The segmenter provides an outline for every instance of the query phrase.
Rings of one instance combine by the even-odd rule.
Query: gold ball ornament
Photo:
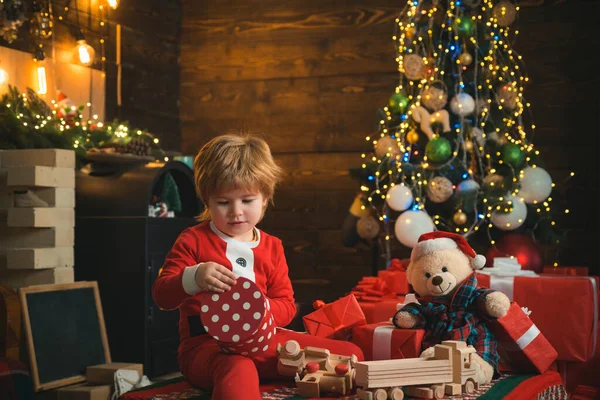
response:
[[[426,193],[428,198],[435,203],[442,203],[449,199],[453,193],[453,189],[451,181],[444,177],[440,176],[436,176],[429,182]]]
[[[515,6],[512,2],[508,1],[501,1],[495,5],[492,10],[492,14],[496,19],[499,26],[505,27],[509,26],[516,20],[517,16],[517,11]]]
[[[511,110],[516,109],[518,96],[516,89],[510,85],[504,85],[499,89],[498,94],[498,100],[499,104],[508,109]]]
[[[440,81],[436,81],[426,87],[421,94],[421,101],[423,105],[432,111],[438,111],[442,109],[447,104],[448,100],[448,95],[447,90],[444,83]]]
[[[453,220],[456,225],[464,225],[467,221],[467,215],[461,210],[460,210],[456,212],[453,217]]]
[[[403,56],[403,71],[406,77],[410,80],[419,80],[424,78],[425,72],[425,64],[422,57],[416,54],[408,54]]]
[[[389,153],[391,158],[393,158],[400,154],[400,148],[396,139],[394,139],[389,136],[385,136],[378,139],[375,148],[375,153],[378,158],[383,158]]]
[[[365,216],[360,218],[357,222],[357,232],[360,237],[364,239],[372,239],[376,237],[380,231],[380,227],[378,221],[374,217],[370,216]]]
[[[463,52],[459,57],[459,62],[463,65],[467,66],[469,65],[473,62],[473,58],[471,54],[467,52]]]
[[[414,144],[418,142],[419,140],[419,133],[414,130],[412,130],[408,132],[406,136],[406,139],[409,144]]]

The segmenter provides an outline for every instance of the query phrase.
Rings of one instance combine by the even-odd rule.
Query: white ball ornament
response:
[[[450,106],[452,112],[457,115],[461,116],[465,116],[469,115],[474,111],[475,107],[475,102],[472,96],[465,92],[457,94],[451,101]]]
[[[408,54],[403,56],[403,71],[406,77],[410,80],[420,80],[424,78],[425,74],[425,66],[424,61],[422,56],[415,54]]]
[[[404,245],[411,248],[415,246],[420,236],[425,233],[433,231],[435,228],[434,224],[430,216],[426,212],[421,210],[417,211],[409,210],[401,214],[397,219],[395,225],[395,235],[398,241]]]
[[[364,239],[371,239],[375,238],[378,234],[380,230],[379,224],[375,218],[371,216],[366,216],[360,218],[357,222],[357,232],[360,237]]]
[[[411,191],[408,187],[403,184],[398,184],[389,189],[386,197],[386,201],[388,205],[392,210],[399,211],[403,211],[409,208],[412,204],[414,199]]]
[[[550,194],[552,190],[552,179],[548,172],[542,168],[538,167],[535,168],[531,167],[527,167],[521,171],[519,196],[524,199],[525,203],[532,204],[545,200]]]
[[[453,192],[452,182],[446,178],[441,176],[436,176],[429,182],[426,193],[428,198],[435,203],[442,203],[449,199],[452,196]]]
[[[512,195],[509,195],[504,199],[512,202],[512,211],[506,212],[495,211],[492,213],[491,220],[492,224],[498,228],[505,231],[510,231],[519,228],[524,223],[527,216],[527,207],[524,201],[521,199]]]

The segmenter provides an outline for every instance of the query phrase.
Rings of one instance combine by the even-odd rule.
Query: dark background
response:
[[[397,0],[295,0],[291,1],[269,0],[122,0],[118,9],[111,13],[107,43],[107,120],[117,117],[160,137],[165,148],[192,155],[209,139],[230,129],[248,129],[263,133],[288,176],[276,192],[275,205],[268,212],[260,228],[283,239],[297,300],[308,303],[318,297],[330,301],[346,293],[362,276],[371,274],[371,249],[362,243],[351,249],[342,245],[341,227],[360,184],[350,178],[347,170],[360,165],[360,153],[370,150],[364,138],[376,128],[375,110],[385,104],[399,78],[392,39],[395,18],[405,2]],[[558,189],[565,189],[565,203],[571,212],[556,219],[560,227],[569,231],[560,254],[560,265],[585,265],[598,275],[599,252],[598,215],[600,108],[599,62],[594,60],[600,50],[598,22],[599,9],[597,1],[520,1],[521,9],[516,25],[520,33],[513,48],[523,56],[530,79],[524,95],[531,104],[537,135],[530,139],[540,151]],[[122,106],[116,104],[115,22],[122,26]],[[57,21],[56,46],[74,46],[74,37]],[[27,49],[33,44],[24,34],[12,47]],[[562,183],[572,170],[576,173],[566,188]],[[408,254],[406,249],[395,254],[402,256]]]

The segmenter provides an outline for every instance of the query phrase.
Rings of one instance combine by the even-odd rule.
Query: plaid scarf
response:
[[[457,340],[464,341],[475,348],[478,354],[497,371],[498,358],[497,345],[494,335],[485,324],[487,313],[485,306],[485,297],[493,291],[477,287],[477,280],[474,273],[461,284],[452,296],[429,297],[419,298],[421,304],[411,303],[404,306],[400,311],[406,311],[420,319],[415,328],[424,328],[426,333],[422,343],[422,351],[445,340]]]

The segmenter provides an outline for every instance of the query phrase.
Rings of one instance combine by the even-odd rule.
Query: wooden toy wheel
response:
[[[387,400],[387,392],[383,389],[376,389],[373,393],[373,400]]]
[[[470,394],[474,393],[475,391],[475,386],[473,382],[473,381],[468,380],[470,381],[465,382],[465,383],[463,386],[463,393]]]
[[[403,400],[404,398],[404,392],[399,388],[390,388],[388,392],[388,399],[391,400]]]
[[[431,388],[433,391],[433,398],[436,399],[443,399],[445,395],[444,386],[442,385],[435,385],[431,386]]]

